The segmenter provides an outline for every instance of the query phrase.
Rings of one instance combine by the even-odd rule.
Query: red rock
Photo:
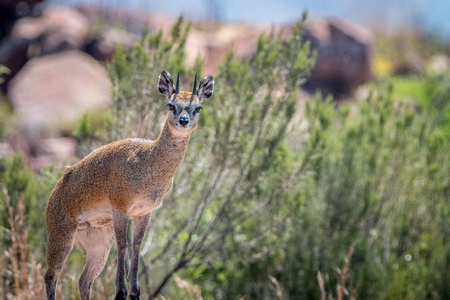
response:
[[[19,125],[23,128],[25,134],[38,137],[45,131],[53,133],[60,133],[62,124],[66,125],[76,121],[85,111],[96,109],[107,106],[110,102],[110,83],[103,67],[91,57],[78,51],[68,51],[61,53],[31,59],[10,83],[8,95],[17,116]]]
[[[371,59],[372,37],[371,32],[361,26],[346,20],[335,20],[311,19],[305,22],[302,34],[303,38],[311,41],[311,45],[318,53],[317,61],[311,77],[308,81],[308,85],[313,88],[324,88],[333,93],[348,93],[354,90],[358,86],[370,80],[372,76],[370,64]]]
[[[16,22],[11,32],[12,37],[18,39],[39,40],[41,47],[41,53],[45,54],[58,52],[64,50],[79,49],[83,46],[88,30],[88,21],[85,16],[75,9],[69,7],[57,6],[52,6],[45,10],[41,17],[25,17]]]
[[[14,150],[9,143],[3,142],[1,143],[0,144],[0,159],[2,159],[10,156],[13,155],[14,151]]]
[[[237,58],[242,58],[251,57],[254,53],[259,35],[264,32],[267,28],[259,27],[250,27],[246,25],[230,25],[226,26],[222,26],[218,31],[212,32],[208,32],[192,29],[186,43],[187,63],[192,65],[198,55],[205,59],[204,73],[213,74],[217,71],[217,67],[224,59],[228,50],[232,48]]]
[[[123,30],[111,28],[100,34],[98,37],[91,40],[86,46],[84,51],[99,61],[106,63],[111,61],[115,50],[117,46],[121,46],[124,49],[131,49],[140,40],[140,36]]]
[[[0,49],[0,64],[8,68],[8,73],[2,75],[2,81],[0,84],[0,91],[4,92],[7,90],[7,86],[9,82],[25,64],[28,58],[28,51],[30,43],[24,39],[9,39],[9,40],[1,44]]]
[[[69,138],[54,138],[38,140],[31,144],[30,146],[32,150],[33,156],[28,158],[27,160],[29,167],[36,171],[38,171],[45,167],[52,166],[50,165],[56,164],[61,167],[62,166],[70,164],[73,160],[77,160],[76,156],[77,144],[76,140]]]
[[[25,4],[31,5],[40,3],[44,1],[45,0],[3,0],[1,1],[0,2],[0,7],[2,7],[6,8],[12,6],[13,6],[24,3]]]
[[[351,92],[360,85],[368,81],[372,76],[370,65],[372,42],[372,35],[370,31],[352,22],[341,20],[310,19],[304,25],[302,36],[305,40],[310,40],[312,46],[318,53],[317,61],[306,86],[313,90],[319,88],[328,93],[338,94]],[[188,56],[188,63],[192,64],[197,54],[206,59],[204,69],[206,73],[216,73],[218,64],[222,62],[229,48],[233,49],[236,57],[245,58],[254,56],[259,35],[268,32],[269,28],[259,27],[250,27],[246,25],[229,25],[223,26],[213,33],[193,30],[187,41],[186,47]],[[287,26],[283,31],[283,38],[287,39],[292,32],[293,26]]]

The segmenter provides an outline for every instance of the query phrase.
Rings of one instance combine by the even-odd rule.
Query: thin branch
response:
[[[273,276],[269,276],[270,281],[273,283],[276,289],[277,296],[279,300],[282,300],[283,298],[283,293],[280,285],[278,281]]]
[[[151,260],[151,264],[162,258],[167,252],[170,248],[173,242],[178,236],[192,221],[202,202],[208,200],[206,204],[210,202],[212,198],[210,197],[214,188],[217,184],[221,177],[222,172],[225,168],[225,164],[221,164],[222,166],[219,173],[218,172],[219,176],[217,176],[215,181],[211,187],[210,187],[209,191],[205,197],[201,198],[197,203],[193,211],[194,211],[193,215],[187,218],[174,234],[171,235],[163,249],[160,253]],[[207,205],[202,208],[201,214],[197,217],[199,221],[202,217]],[[189,234],[189,238],[191,238],[192,234],[198,229],[196,225],[195,230],[190,230]],[[190,244],[189,243],[185,243],[185,247]]]
[[[249,256],[243,256],[239,258],[226,260],[226,262],[231,263],[236,263],[253,262],[257,261],[266,256],[266,255],[269,251],[268,249],[264,249],[264,250],[253,254]],[[195,268],[210,262],[219,260],[219,256],[215,256],[211,255],[212,256],[205,257],[205,258],[194,263],[189,262],[191,263],[186,264],[185,268]]]
[[[172,268],[172,270],[168,272],[164,278],[158,286],[153,293],[150,293],[149,300],[153,300],[162,290],[172,276],[179,270],[185,266],[185,263],[184,256],[181,256],[178,261],[176,265]]]
[[[193,235],[197,230],[204,213],[205,212],[208,205],[212,200],[211,196],[221,177],[222,177],[225,166],[224,159],[221,164],[221,168],[212,184],[208,190],[206,194],[198,203],[199,203],[196,207],[194,211],[194,216],[196,216],[196,218],[193,226],[190,228],[188,238],[183,248],[183,253],[187,253],[189,244],[190,244]],[[198,210],[201,212],[197,213],[197,211]],[[202,208],[200,210],[199,207],[201,207]],[[204,205],[200,206],[200,204]]]
[[[152,259],[151,258],[151,263],[153,264],[164,256],[170,248],[173,242],[178,236],[181,231],[189,224],[189,219],[186,219],[176,232],[172,234],[163,248],[163,250],[156,256]]]

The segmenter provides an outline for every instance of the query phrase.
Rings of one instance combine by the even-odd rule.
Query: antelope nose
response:
[[[189,118],[186,116],[182,116],[179,118],[179,122],[182,126],[186,126],[189,122]]]

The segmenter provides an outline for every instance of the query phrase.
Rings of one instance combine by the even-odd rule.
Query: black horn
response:
[[[193,90],[190,101],[190,105],[189,103],[190,106],[194,98],[196,92],[197,86],[197,73],[195,76]]]
[[[178,72],[176,87],[175,95],[173,100],[176,100],[176,98],[180,91],[179,84],[179,82],[180,76]]]

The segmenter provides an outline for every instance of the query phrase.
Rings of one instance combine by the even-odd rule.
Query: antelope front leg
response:
[[[125,300],[127,296],[127,290],[125,280],[125,260],[127,249],[127,241],[128,221],[129,223],[128,215],[124,212],[113,209],[112,212],[112,219],[115,233],[118,252],[117,267],[117,272],[115,284],[116,284],[116,300]]]
[[[130,299],[137,300],[139,299],[140,291],[137,275],[138,273],[138,267],[140,254],[140,250],[141,244],[145,234],[146,229],[148,225],[151,214],[150,212],[149,214],[135,218],[133,224],[133,237],[132,258],[130,272],[128,276],[128,279],[130,283]]]

